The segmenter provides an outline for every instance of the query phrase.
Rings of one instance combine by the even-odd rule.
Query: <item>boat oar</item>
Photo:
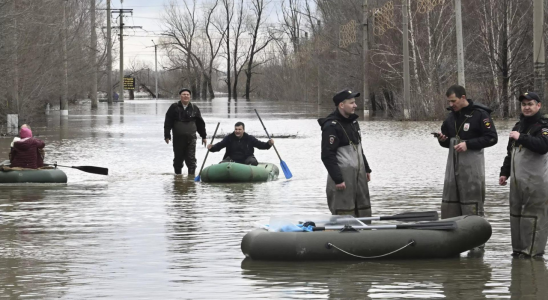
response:
[[[108,168],[105,168],[93,166],[67,166],[59,165],[56,163],[54,163],[53,166],[58,167],[64,167],[76,169],[89,173],[91,173],[101,175],[108,175]]]
[[[273,145],[274,149],[275,149],[276,153],[280,160],[280,164],[286,179],[290,179],[292,176],[292,174],[287,165],[281,158],[281,157],[278,152],[275,145]],[[254,109],[264,129],[269,140],[270,140],[270,136],[263,122],[256,109]]]
[[[201,173],[203,169],[209,153],[211,151],[208,149],[204,160],[201,167],[199,174],[195,177],[194,181],[198,182],[199,181],[201,180]],[[220,124],[220,122],[218,122],[218,123],[215,130],[211,140],[211,143],[209,144],[213,144],[214,139],[217,131]]]
[[[410,221],[437,221],[439,218],[437,211],[427,211],[423,212],[407,212],[390,216],[367,217],[355,218],[349,218],[349,220],[353,220],[353,219],[362,221],[383,220],[387,220]],[[337,219],[337,221],[341,221],[341,219]]]
[[[358,220],[361,221],[387,220],[395,220],[405,222],[430,221],[437,221],[439,218],[437,211],[426,211],[424,212],[407,212],[390,216],[361,217],[359,218],[350,217],[345,215],[334,215],[320,219],[306,220],[308,221],[328,223],[333,223],[350,222]],[[307,221],[299,221],[300,225]]]
[[[357,229],[363,230],[378,229],[415,229],[438,230],[453,230],[457,229],[457,225],[455,221],[444,221],[440,222],[433,222],[410,224],[386,225],[362,226],[352,226],[352,228]],[[312,231],[337,230],[344,229],[345,225],[333,225],[335,226],[314,227]]]

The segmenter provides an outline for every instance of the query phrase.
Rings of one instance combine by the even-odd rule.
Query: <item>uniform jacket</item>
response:
[[[520,132],[520,136],[518,140],[509,139],[507,147],[507,155],[504,160],[503,165],[501,168],[500,176],[510,177],[511,167],[512,151],[513,147],[524,147],[532,151],[541,155],[548,153],[548,120],[542,118],[540,111],[538,113],[530,117],[521,116],[519,120],[511,130]]]
[[[336,110],[325,118],[318,119],[318,123],[322,128],[321,158],[330,176],[337,185],[345,181],[344,180],[341,171],[338,165],[337,156],[337,149],[343,146],[350,145],[350,140],[353,144],[357,145],[361,143],[361,133],[358,121],[358,115],[354,114],[347,118],[341,115],[338,109],[334,109]],[[372,172],[365,156],[362,151],[363,158],[364,160],[365,170],[368,174]]]
[[[491,111],[489,108],[483,105],[474,103],[472,100],[468,99],[469,105],[457,112],[453,111],[450,112],[441,127],[441,132],[449,138],[444,141],[439,141],[441,146],[447,148],[449,147],[450,139],[457,136],[462,140],[466,141],[467,149],[474,150],[478,150],[495,145],[498,140],[496,129],[490,115]]]

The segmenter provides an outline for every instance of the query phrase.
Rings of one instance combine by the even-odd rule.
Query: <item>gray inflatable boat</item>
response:
[[[246,234],[243,238],[241,244],[241,250],[245,256],[254,260],[272,260],[293,261],[316,260],[345,260],[367,258],[410,259],[447,258],[457,256],[461,253],[483,245],[488,241],[492,233],[492,228],[488,221],[478,216],[463,216],[442,220],[436,222],[455,221],[457,227],[453,230],[409,229],[351,230],[347,231],[334,230],[305,232],[270,232],[265,229],[256,229]]]
[[[11,170],[7,170],[3,168],[0,171],[0,184],[9,183],[67,183],[67,177],[65,173],[61,170],[57,169],[33,169]],[[5,161],[0,163],[0,166],[9,166],[11,162]]]

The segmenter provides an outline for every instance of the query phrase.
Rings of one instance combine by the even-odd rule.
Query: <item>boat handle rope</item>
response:
[[[384,257],[400,251],[410,246],[415,244],[415,240],[411,240],[409,243],[402,247],[398,249],[388,253],[376,256],[371,256],[369,257],[353,254],[342,249],[333,244],[328,242],[326,246],[327,246],[328,250],[331,246],[332,247],[348,255],[359,258],[366,259],[371,259]]]

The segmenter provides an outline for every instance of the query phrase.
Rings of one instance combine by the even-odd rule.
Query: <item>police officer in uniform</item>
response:
[[[344,90],[337,93],[333,98],[336,108],[332,113],[325,118],[319,118],[318,122],[322,129],[321,158],[328,172],[326,191],[329,209],[333,215],[352,215],[356,217],[362,217],[371,216],[370,196],[368,186],[371,176],[371,170],[362,149],[360,128],[358,122],[358,116],[354,112],[357,107],[355,98],[360,96],[360,92],[353,92],[349,90]]]
[[[441,147],[449,148],[449,152],[446,169],[441,209],[442,219],[464,215],[484,215],[485,185],[484,148],[496,145],[498,138],[494,124],[490,116],[491,110],[485,106],[466,98],[466,92],[463,86],[454,85],[447,90],[446,94],[450,107],[450,112],[441,127],[441,133],[438,133],[438,140]]]
[[[206,137],[206,132],[205,123],[201,115],[199,108],[194,104],[190,102],[191,90],[184,88],[179,91],[180,101],[171,105],[165,115],[164,132],[165,143],[169,143],[172,138],[170,132],[173,131],[173,146],[174,156],[173,165],[175,174],[181,174],[184,161],[187,166],[189,175],[195,174],[196,164],[195,152],[196,148],[196,132],[198,132],[202,139],[202,144],[205,146],[207,142]]]
[[[533,256],[542,257],[547,241],[548,231],[548,121],[542,118],[540,113],[541,101],[538,95],[533,92],[523,94],[519,98],[522,113],[520,119],[512,129],[507,148],[507,153],[500,171],[499,185],[505,185],[510,177],[510,216],[513,256],[522,256],[529,257]]]

